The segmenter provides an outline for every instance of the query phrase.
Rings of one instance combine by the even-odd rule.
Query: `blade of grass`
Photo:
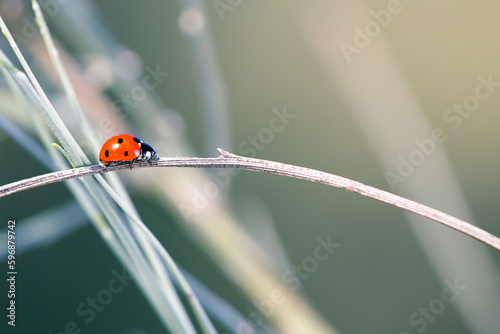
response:
[[[173,288],[169,289],[168,286],[159,287],[151,272],[148,262],[144,257],[136,242],[122,222],[119,214],[94,180],[83,178],[82,182],[110,223],[112,229],[118,238],[117,242],[111,239],[110,244],[129,270],[139,277],[138,283],[149,298],[166,326],[175,331],[180,330],[189,333],[194,333],[194,329],[180,301]],[[2,63],[12,76],[28,99],[42,115],[62,144],[73,164],[78,165],[89,164],[90,162],[62,122],[34,76],[2,19],[0,17],[0,24],[4,33],[8,39],[23,65],[30,76],[35,89],[24,79],[24,74],[16,69],[2,53]],[[101,233],[104,238],[109,241],[108,235]]]
[[[213,39],[204,1],[196,0],[178,0],[181,10],[179,21],[180,29],[186,38],[190,49],[190,54],[193,64],[200,101],[200,106],[203,118],[204,132],[205,153],[210,152],[215,147],[225,147],[230,148],[230,133],[229,124],[230,114],[228,104],[227,91],[218,61],[217,53],[214,44]]]
[[[186,281],[182,276],[175,263],[160,243],[138,218],[138,214],[131,202],[128,196],[124,196],[125,191],[120,196],[114,192],[113,188],[107,184],[100,175],[97,179],[124,211],[133,224],[133,228],[137,230],[138,242],[145,251],[153,269],[158,278],[163,285],[169,284],[169,277],[167,272],[163,268],[160,258],[165,262],[181,290],[187,298],[188,304],[196,318],[199,325],[206,333],[214,333],[216,332],[205,313],[199,302]],[[58,51],[53,41],[39,5],[36,0],[33,0],[33,9],[35,13],[36,20],[48,49],[52,62],[56,68],[65,91],[75,111],[86,130],[87,134],[91,134],[90,125],[87,119],[84,115],[68,76],[60,59]],[[96,146],[95,139],[91,142]],[[94,139],[92,135],[86,137]],[[151,241],[152,247],[149,246]],[[120,190],[124,189],[120,186]],[[146,238],[142,238],[143,234]]]
[[[20,85],[20,86],[27,95],[34,104],[35,108],[40,111],[42,115],[51,129],[75,163],[78,166],[88,165],[90,162],[69,132],[55,110],[30,68],[2,18],[0,16],[0,26],[3,33],[7,39],[29,78],[34,88],[35,92],[26,90],[26,85]],[[12,68],[14,68],[10,61],[7,63]]]
[[[203,333],[216,333],[216,331],[205,312],[189,284],[182,274],[174,261],[151,231],[135,216],[134,212],[129,211],[128,207],[125,203],[104,180],[101,175],[97,175],[98,180],[104,188],[105,188],[115,201],[124,211],[141,233],[143,233],[152,244],[154,249],[166,265],[172,274],[175,281],[186,298],[186,300],[197,320],[197,322],[203,331]]]
[[[60,54],[53,40],[43,15],[41,8],[36,0],[32,0],[32,5],[35,15],[35,19],[40,31],[40,33],[46,45],[49,56],[55,68],[69,102],[83,129],[84,134],[87,134],[86,138],[91,142],[97,153],[97,148],[100,146],[95,137],[96,136],[88,135],[92,132],[90,124],[88,120],[84,115],[82,108],[79,102],[75,91],[71,83],[60,58]]]

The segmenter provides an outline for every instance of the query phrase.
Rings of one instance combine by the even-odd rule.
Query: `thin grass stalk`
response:
[[[217,158],[187,158],[183,157],[169,158],[161,158],[157,161],[153,162],[136,163],[133,168],[164,167],[216,168],[231,168],[242,169],[259,172],[263,172],[295,178],[331,186],[369,197],[430,219],[470,236],[500,251],[500,238],[473,225],[450,215],[422,204],[365,184],[336,175],[308,168],[267,160],[242,157],[220,149],[222,155]],[[107,167],[100,165],[85,167],[43,175],[5,185],[0,187],[0,197],[24,190],[73,178],[131,168],[128,164]]]

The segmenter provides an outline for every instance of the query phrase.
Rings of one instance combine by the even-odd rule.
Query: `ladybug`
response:
[[[131,164],[130,168],[132,169],[133,165],[136,161],[146,161],[150,162],[158,159],[156,151],[149,145],[143,142],[139,138],[126,134],[122,134],[113,137],[105,142],[99,154],[99,160],[103,163],[108,165],[108,167],[114,164],[125,162],[130,162]]]

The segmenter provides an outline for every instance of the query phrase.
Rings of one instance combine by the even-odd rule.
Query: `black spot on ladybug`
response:
[[[126,156],[128,156],[128,151],[125,151],[124,154]]]
[[[137,143],[141,143],[142,141],[138,138],[136,137],[135,136],[133,140]]]
[[[108,157],[109,157],[109,150],[105,150],[105,156]]]
[[[121,138],[120,139],[119,137],[118,142],[120,145],[123,141],[123,139]]]

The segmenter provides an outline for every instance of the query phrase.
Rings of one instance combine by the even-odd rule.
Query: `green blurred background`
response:
[[[199,78],[189,40],[179,30],[180,1],[121,1],[94,1],[95,16],[123,46],[133,51],[142,61],[141,66],[159,67],[171,74],[154,90],[197,156],[218,156],[217,147],[207,147],[207,141],[241,155],[250,154],[251,136],[260,137],[256,157],[299,165],[333,173],[411,198],[467,220],[496,235],[500,235],[500,213],[499,198],[500,86],[454,129],[443,117],[448,109],[474,95],[480,76],[500,83],[500,4],[492,1],[404,1],[338,1],[205,1],[205,26],[212,31],[213,44],[228,100],[228,143],[207,138],[206,119],[201,112],[203,101],[197,87]],[[423,231],[399,209],[343,191],[302,181],[244,171],[233,177],[227,195],[228,208],[271,256],[278,276],[312,256],[320,237],[342,245],[303,280],[299,290],[323,318],[342,333],[498,333],[496,314],[500,312],[498,281],[499,253],[452,230],[422,219]],[[1,333],[62,333],[67,321],[76,321],[84,333],[162,333],[166,331],[134,284],[127,285],[88,325],[75,311],[78,305],[107,286],[113,270],[121,272],[122,267],[70,197],[62,183],[20,193],[0,199],[0,211],[4,227],[9,219],[17,219],[18,231],[27,220],[43,221],[42,213],[69,206],[65,221],[69,226],[80,220],[84,226],[75,232],[18,256],[17,326],[15,332],[2,321]],[[131,185],[130,193],[144,221],[176,261],[246,316],[255,307],[178,225],[179,210],[155,199],[155,194]],[[5,158],[0,167],[1,185],[49,171],[0,129],[0,150]],[[435,128],[443,129],[447,137],[402,183],[391,189],[385,173],[395,171],[418,147],[414,140],[423,141]],[[391,8],[395,10],[388,23],[371,32],[367,45],[359,48],[348,63],[339,42],[355,45],[356,34]],[[0,10],[9,27],[22,17],[32,17],[29,3],[24,3],[21,14],[13,11],[22,1],[1,1]],[[441,304],[443,288],[456,279],[467,287],[454,302]],[[277,110],[296,116],[280,131],[266,132]],[[69,37],[56,27],[58,14],[47,20],[63,46]],[[72,44],[67,49],[76,62],[86,57]],[[2,98],[11,103],[8,87],[2,85]],[[421,309],[431,307],[430,319],[420,315]],[[416,324],[409,320],[415,311],[422,320]],[[15,114],[13,106],[4,106],[7,115]],[[72,6],[75,1],[56,2],[61,6]],[[119,172],[125,183],[131,173]],[[51,228],[49,219],[39,233]],[[391,148],[382,145],[388,140],[396,145]],[[2,40],[1,48],[7,53],[8,45]],[[159,151],[160,156],[167,156],[172,152]],[[2,291],[2,309],[6,299]],[[23,129],[34,136],[28,126]]]

